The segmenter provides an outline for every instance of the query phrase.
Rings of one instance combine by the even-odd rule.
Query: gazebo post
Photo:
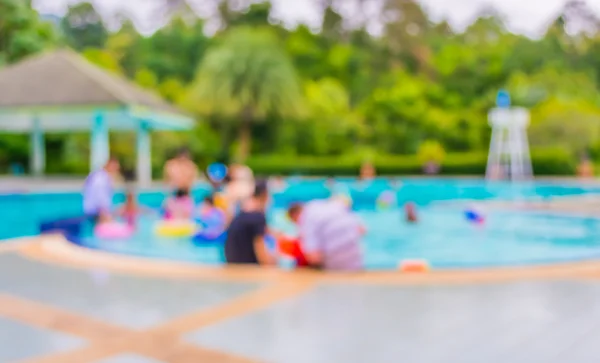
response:
[[[43,175],[45,168],[45,145],[44,134],[39,117],[34,116],[32,120],[31,145],[31,151],[30,155],[31,159],[31,171],[33,175],[38,176]]]
[[[137,180],[140,185],[145,187],[150,185],[152,180],[151,159],[151,145],[150,130],[149,126],[145,121],[141,121],[138,126],[137,133]]]
[[[92,171],[102,168],[108,160],[109,156],[109,135],[108,126],[102,113],[98,113],[94,118],[91,133],[91,150],[90,154],[91,160],[90,164]]]

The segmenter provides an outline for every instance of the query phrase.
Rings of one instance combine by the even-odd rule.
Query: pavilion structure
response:
[[[43,175],[45,168],[45,134],[55,132],[91,132],[90,165],[93,170],[102,167],[109,157],[109,131],[135,131],[137,135],[137,176],[139,184],[148,185],[151,181],[151,149],[150,134],[151,130],[186,130],[193,127],[193,119],[180,111],[156,95],[129,82],[124,78],[95,66],[73,51],[64,49],[46,53],[26,59],[21,62],[0,69],[0,132],[31,134],[31,172],[35,175]]]

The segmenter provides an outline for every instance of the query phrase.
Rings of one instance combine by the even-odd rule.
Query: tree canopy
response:
[[[87,1],[73,5],[58,25],[43,21],[27,1],[0,0],[0,65],[14,62],[50,47],[68,45],[99,66],[126,76],[197,116],[197,130],[186,135],[163,133],[154,161],[158,166],[176,144],[189,143],[198,160],[261,155],[339,157],[377,153],[384,155],[450,155],[457,152],[485,153],[489,143],[488,113],[500,88],[510,90],[514,104],[530,108],[532,120],[529,132],[533,148],[559,146],[574,156],[584,151],[600,156],[600,21],[583,0],[570,0],[539,39],[508,32],[501,17],[492,8],[482,13],[463,31],[453,30],[446,21],[437,22],[414,0],[382,0],[381,12],[367,11],[368,1],[356,0],[351,13],[336,0],[321,1],[322,17],[320,30],[301,24],[290,29],[274,19],[270,1],[228,0],[208,1],[214,10],[213,18],[203,19],[192,12],[193,3],[185,0],[152,0],[167,22],[151,35],[140,35],[130,18],[122,17],[118,30],[108,30],[102,16]],[[5,168],[9,160],[27,162],[27,140],[0,135],[0,166]],[[87,151],[80,135],[53,135],[48,145],[59,155],[72,155],[74,149],[84,156]],[[57,171],[86,170],[86,159],[66,162],[67,157],[56,162]],[[132,159],[131,140],[124,136],[117,150]],[[376,37],[367,30],[372,23],[382,24],[382,33]],[[219,27],[208,27],[217,18]]]
[[[188,97],[188,107],[196,109],[200,115],[220,117],[236,121],[240,133],[237,158],[243,162],[250,153],[251,141],[251,128],[253,124],[271,115],[282,118],[298,118],[301,113],[301,93],[293,66],[279,45],[276,37],[269,29],[263,28],[237,27],[230,30],[224,35],[221,44],[215,45],[206,55],[201,63],[197,78],[191,86]]]

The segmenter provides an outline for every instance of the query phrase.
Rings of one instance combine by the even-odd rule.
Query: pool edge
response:
[[[116,273],[177,279],[210,280],[237,282],[270,282],[283,279],[288,280],[309,279],[321,284],[340,283],[344,284],[405,285],[468,284],[494,283],[538,279],[576,279],[600,277],[600,260],[586,261],[534,266],[467,269],[443,269],[422,273],[409,274],[398,271],[366,271],[358,273],[340,273],[330,272],[326,273],[300,270],[290,272],[272,268],[262,268],[242,266],[207,266],[177,261],[150,259],[136,256],[122,255],[80,247],[69,242],[61,236],[46,236],[30,239],[30,243],[23,244],[14,250],[29,259],[71,268],[84,269],[102,269]]]

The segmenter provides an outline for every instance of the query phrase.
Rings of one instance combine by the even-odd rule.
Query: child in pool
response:
[[[192,218],[193,211],[194,207],[194,202],[190,196],[178,190],[174,197],[167,199],[164,205],[164,218],[167,220],[188,220]]]
[[[210,195],[205,198],[203,203],[200,206],[198,213],[199,218],[204,219],[209,218],[217,213],[221,214],[225,213],[222,210],[217,207],[215,203],[215,199],[213,195]]]
[[[137,217],[142,211],[140,207],[137,202],[135,195],[133,191],[129,190],[126,194],[126,199],[124,204],[120,207],[118,211],[118,215],[125,220],[126,224],[133,228],[136,224],[137,220]]]
[[[405,205],[405,209],[406,221],[410,223],[416,223],[418,220],[416,209],[414,203],[408,203]]]
[[[226,227],[226,216],[223,210],[215,206],[213,196],[208,196],[200,206],[196,215],[196,222],[203,226],[205,235],[216,237],[222,234]]]

